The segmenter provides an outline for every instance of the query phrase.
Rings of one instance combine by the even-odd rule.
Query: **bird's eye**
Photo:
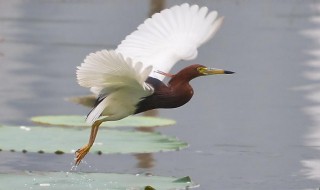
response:
[[[197,70],[199,73],[204,74],[205,74],[205,73],[207,69],[204,67],[198,67]]]

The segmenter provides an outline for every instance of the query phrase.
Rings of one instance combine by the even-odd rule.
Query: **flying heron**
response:
[[[79,84],[84,87],[88,87],[97,97],[96,103],[93,109],[88,114],[86,119],[87,123],[91,124],[91,132],[89,142],[84,146],[76,151],[75,163],[77,166],[89,151],[95,140],[99,127],[103,122],[119,120],[131,115],[158,108],[174,108],[182,106],[192,98],[193,94],[193,90],[189,82],[196,77],[220,74],[231,74],[235,72],[215,68],[211,68],[198,64],[194,64],[186,67],[175,74],[169,74],[172,67],[180,60],[191,60],[197,57],[198,52],[197,48],[201,45],[209,40],[214,35],[221,25],[223,21],[223,17],[219,17],[216,11],[208,12],[208,7],[201,7],[185,3],[179,6],[174,6],[155,14],[150,18],[146,19],[143,24],[139,25],[136,31],[127,36],[115,50],[102,50],[88,55],[82,64],[77,69],[77,79]],[[166,84],[162,81],[165,77],[169,77],[170,81]]]

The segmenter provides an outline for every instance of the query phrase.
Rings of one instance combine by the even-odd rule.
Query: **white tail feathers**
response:
[[[87,115],[86,122],[91,125],[98,119],[106,107],[107,107],[108,99],[106,98],[100,102],[97,106],[93,108],[89,114]]]

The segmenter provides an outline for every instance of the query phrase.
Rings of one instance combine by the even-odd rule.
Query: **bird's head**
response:
[[[191,79],[201,76],[213,75],[220,74],[232,74],[235,72],[220,69],[214,68],[209,68],[205,66],[198,64],[193,64],[195,65],[191,65],[181,70],[178,74],[178,75],[182,75],[187,76]]]
[[[235,72],[219,69],[213,68],[209,68],[205,66],[198,64],[193,64],[195,65],[191,65],[183,69],[173,76],[170,82],[168,83],[175,81],[175,82],[182,81],[189,81],[195,78],[200,76],[204,76],[220,74],[232,74]]]
[[[221,69],[214,68],[210,68],[200,65],[196,67],[197,73],[198,71],[199,76],[211,75],[222,74],[233,74],[234,72]]]

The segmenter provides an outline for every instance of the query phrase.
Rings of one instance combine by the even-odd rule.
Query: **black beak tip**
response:
[[[224,73],[227,74],[234,74],[236,72],[230,71],[226,71],[225,69]]]

